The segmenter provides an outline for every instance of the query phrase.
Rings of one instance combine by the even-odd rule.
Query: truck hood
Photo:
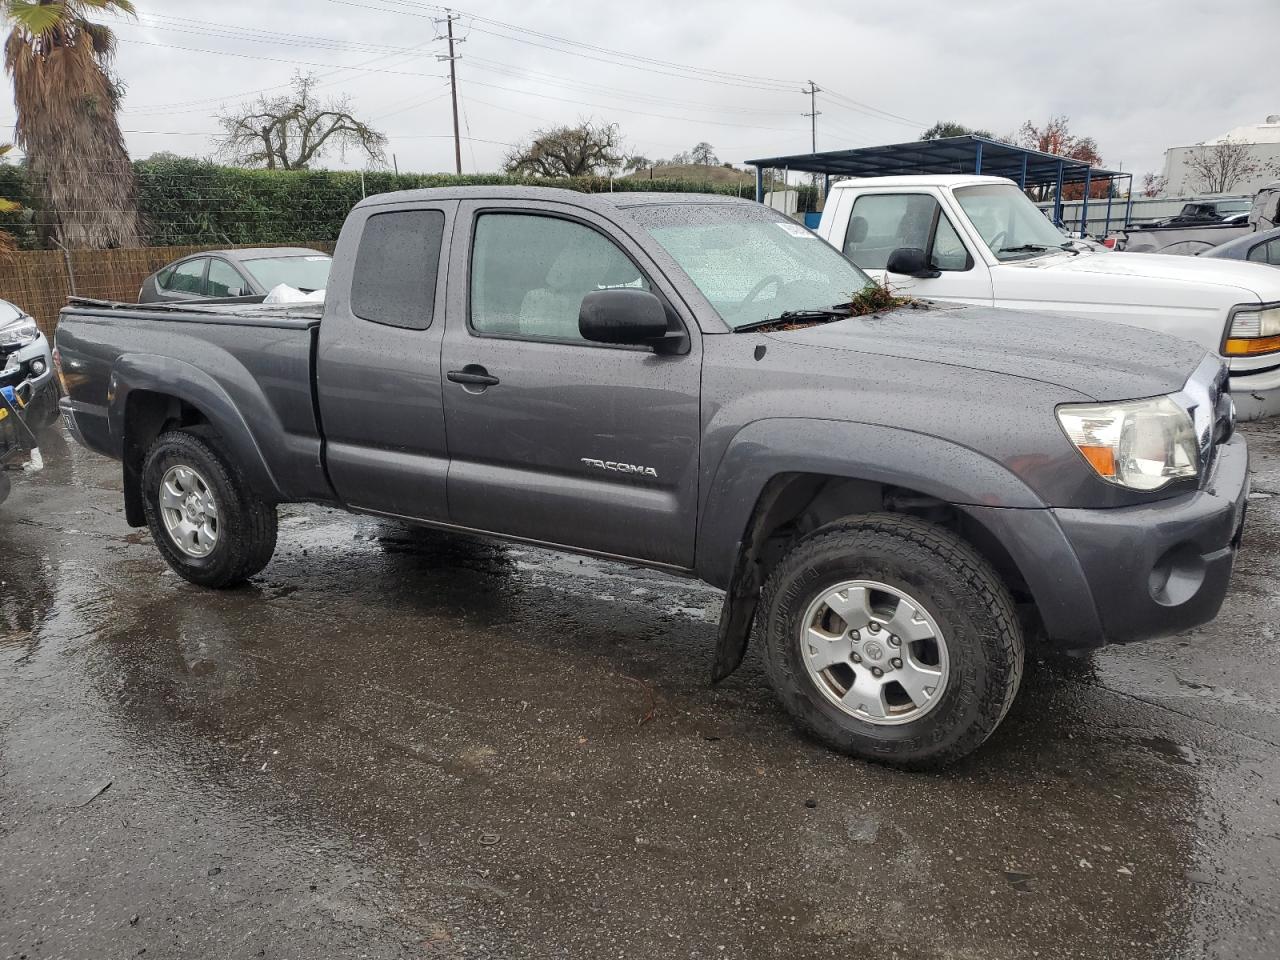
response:
[[[1169,394],[1181,389],[1206,354],[1204,350],[1193,343],[1127,325],[1050,314],[935,303],[923,308],[904,308],[868,317],[852,318],[796,330],[770,333],[766,336],[827,351],[890,357],[955,366],[1057,385],[1101,402]]]
[[[1233,304],[1254,299],[1267,302],[1280,300],[1280,277],[1269,274],[1266,266],[1245,262],[1152,253],[1115,252],[1061,256],[1003,266],[1049,271],[1058,274],[1083,274],[1165,282],[1151,288],[1164,287],[1172,296],[1176,296],[1179,284],[1196,284],[1202,288],[1223,287]],[[1081,284],[1080,300],[1090,300],[1088,288]]]

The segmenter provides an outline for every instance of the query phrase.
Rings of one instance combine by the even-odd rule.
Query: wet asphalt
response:
[[[906,774],[846,759],[794,734],[768,689],[756,655],[723,686],[707,687],[719,594],[700,585],[627,566],[419,531],[315,507],[285,510],[276,559],[249,588],[206,593],[169,574],[146,534],[124,525],[116,466],[55,436],[46,444],[47,471],[19,482],[0,512],[0,958],[220,957],[914,958],[1277,958],[1280,948],[1280,423],[1251,426],[1255,493],[1230,598],[1217,622],[1189,634],[1072,659],[1036,658],[1010,715],[983,750],[942,774]]]

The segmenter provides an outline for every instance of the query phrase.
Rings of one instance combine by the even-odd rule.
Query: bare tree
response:
[[[694,146],[690,152],[690,158],[694,164],[710,166],[719,163],[718,158],[715,154],[714,149],[710,143],[703,141]]]
[[[1201,145],[1188,156],[1187,165],[1192,174],[1199,180],[1199,190],[1209,194],[1226,193],[1242,180],[1247,180],[1271,169],[1268,165],[1264,164],[1253,157],[1248,143],[1227,138],[1211,146]]]
[[[635,154],[626,158],[624,164],[624,170],[629,173],[641,170],[655,165],[654,161],[641,154]]]
[[[503,166],[508,173],[551,178],[596,175],[618,169],[624,164],[624,148],[618,125],[582,121],[576,127],[563,126],[536,130],[528,141],[513,148],[504,158]]]
[[[1153,198],[1161,196],[1167,188],[1168,184],[1168,178],[1154,173],[1155,172],[1149,172],[1143,175],[1142,181],[1141,192],[1144,197]]]
[[[264,166],[269,169],[307,169],[311,163],[335,148],[344,159],[348,149],[360,150],[372,161],[383,161],[386,136],[351,114],[348,97],[338,97],[322,102],[313,94],[314,77],[295,75],[291,93],[275,97],[261,97],[254,103],[243,104],[236,110],[218,117],[225,134],[217,141],[220,154],[236,162],[249,166]]]

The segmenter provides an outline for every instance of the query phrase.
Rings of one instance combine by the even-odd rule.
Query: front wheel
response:
[[[221,588],[237,585],[263,569],[270,560],[276,544],[277,520],[275,507],[259,498],[230,468],[212,444],[203,437],[181,429],[160,435],[148,452],[142,470],[142,489],[147,520],[154,542],[171,568],[182,577],[202,587]]]
[[[938,526],[900,515],[879,514],[849,519],[824,527],[799,542],[775,567],[760,598],[768,677],[778,696],[800,726],[834,748],[859,757],[907,767],[938,766],[975,750],[997,727],[1014,699],[1023,670],[1023,639],[1010,595],[989,563],[962,539]]]

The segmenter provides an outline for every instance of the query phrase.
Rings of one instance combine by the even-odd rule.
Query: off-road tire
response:
[[[277,508],[256,495],[231,468],[213,440],[185,430],[163,433],[153,444],[145,457],[141,480],[145,513],[153,540],[164,559],[177,574],[194,584],[217,589],[236,586],[262,570],[270,561],[275,549],[277,534]],[[183,553],[172,541],[160,514],[159,503],[160,484],[169,468],[184,464],[196,470],[209,486],[218,507],[218,536],[216,545],[206,557],[196,558]]]
[[[777,695],[800,728],[835,749],[854,756],[901,767],[922,768],[945,765],[975,750],[994,732],[1012,704],[1021,679],[1024,660],[1023,636],[1011,597],[993,567],[965,541],[944,528],[913,518],[890,514],[873,514],[845,519],[820,528],[797,543],[773,568],[760,598],[758,626],[765,643],[765,671]],[[851,580],[873,580],[901,589],[920,601],[944,633],[949,657],[949,678],[938,702],[920,718],[900,725],[880,725],[862,720],[836,707],[818,688],[803,659],[801,620],[816,597],[836,584]]]

